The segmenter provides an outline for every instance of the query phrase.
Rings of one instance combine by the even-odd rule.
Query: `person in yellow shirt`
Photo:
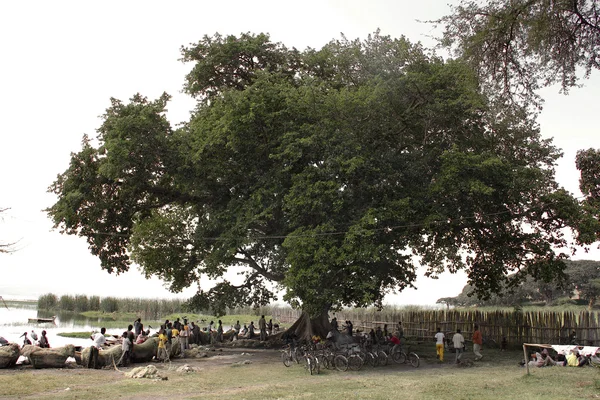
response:
[[[170,361],[168,353],[166,348],[167,338],[165,331],[161,328],[159,332],[158,339],[158,344],[157,359],[164,362]]]

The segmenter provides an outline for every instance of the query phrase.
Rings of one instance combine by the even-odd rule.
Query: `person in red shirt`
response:
[[[482,335],[477,324],[476,326],[475,324],[472,338],[473,342],[473,352],[475,356],[475,361],[480,360],[483,356],[481,353],[482,339]]]

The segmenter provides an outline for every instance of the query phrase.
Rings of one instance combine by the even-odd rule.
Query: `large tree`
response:
[[[501,116],[489,110],[474,74],[465,63],[428,56],[421,47],[402,38],[394,39],[376,33],[363,41],[342,38],[319,49],[295,50],[270,41],[268,35],[214,36],[182,49],[183,61],[194,63],[184,89],[199,101],[187,125],[172,130],[165,116],[167,94],[154,102],[136,94],[128,104],[113,99],[95,142],[85,137],[82,151],[72,155],[70,167],[50,186],[59,199],[47,211],[64,233],[84,236],[106,271],[122,272],[135,261],[147,275],[158,275],[177,291],[198,282],[203,274],[219,282],[208,290],[202,286],[195,300],[210,303],[218,313],[226,306],[269,303],[278,289],[285,291],[284,299],[316,316],[341,306],[381,305],[386,293],[413,285],[418,265],[426,266],[428,275],[465,269],[474,289],[487,296],[530,276],[548,281],[562,274],[564,256],[554,249],[566,244],[561,228],[581,211],[576,201],[554,182],[554,164],[561,153],[539,135],[538,127],[518,108],[506,110]],[[227,278],[236,271],[242,275],[237,282]]]
[[[443,44],[452,48],[454,55],[465,59],[475,68],[484,86],[489,89],[489,93],[509,101],[540,105],[537,89],[559,82],[564,92],[577,85],[582,77],[588,77],[593,70],[600,68],[600,3],[595,0],[461,0],[458,5],[453,7],[451,14],[437,21],[445,26]]]

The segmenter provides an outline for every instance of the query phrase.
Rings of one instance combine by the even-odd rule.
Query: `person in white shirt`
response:
[[[105,334],[106,328],[102,327],[100,332],[90,336],[94,343],[90,349],[90,353],[87,367],[90,368],[94,368],[94,369],[98,368],[98,360],[99,350],[105,345],[106,341]]]
[[[436,348],[437,358],[441,361],[439,362],[443,362],[444,356],[444,343],[445,337],[444,333],[442,333],[440,328],[438,326],[437,331],[437,332],[435,336],[436,344]]]
[[[460,363],[460,359],[461,359],[464,348],[464,343],[465,341],[460,329],[457,329],[457,330],[452,339],[456,354],[456,364]]]

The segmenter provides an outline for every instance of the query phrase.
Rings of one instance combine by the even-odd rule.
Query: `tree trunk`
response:
[[[307,312],[303,312],[296,322],[284,333],[294,333],[299,340],[309,340],[315,335],[325,339],[328,333],[332,328],[331,324],[329,320],[328,309],[322,311],[321,314],[315,317],[311,318]]]

